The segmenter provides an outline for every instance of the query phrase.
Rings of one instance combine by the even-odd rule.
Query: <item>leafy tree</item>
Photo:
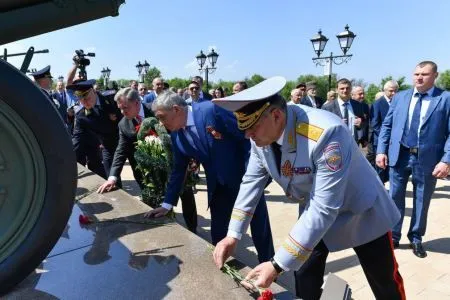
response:
[[[153,79],[157,78],[158,77],[162,77],[162,73],[161,72],[158,68],[154,67],[150,67],[148,71],[146,75],[145,74],[144,82],[149,88],[150,86],[151,88]]]
[[[352,78],[354,79],[351,79],[352,86],[360,86],[364,88],[368,85],[367,84],[364,80],[364,79],[359,78],[361,79]]]
[[[288,102],[290,101],[290,96],[291,92],[295,87],[298,84],[294,81],[288,81],[285,86],[280,93],[283,98]]]
[[[231,95],[233,90],[233,86],[235,82],[233,81],[227,81],[219,80],[219,82],[215,83],[214,83],[210,86],[215,89],[219,87],[223,87],[222,88],[227,96]]]
[[[119,79],[114,81],[118,82],[117,83],[119,88],[128,87],[129,87],[131,82],[134,79]]]
[[[308,75],[303,75],[299,76],[296,82],[296,84],[300,83],[315,82],[316,86],[317,94],[317,96],[323,99],[326,99],[326,95],[328,91],[328,76],[317,76],[310,74],[306,74]],[[331,87],[333,90],[336,86],[337,82],[337,78],[336,74],[332,74],[331,79]]]
[[[446,90],[450,90],[450,70],[446,70],[446,71],[440,73],[438,80],[436,85],[441,88]]]
[[[184,79],[176,77],[171,79],[165,80],[169,85],[170,87],[174,87],[175,89],[179,89],[179,88],[183,89],[189,86],[190,80],[188,79]]]
[[[245,80],[247,83],[249,87],[251,87],[265,80],[266,79],[262,76],[258,74],[253,74],[250,79],[246,78]]]
[[[406,78],[403,76],[396,80],[399,86],[399,90],[405,90],[411,88],[411,85],[410,85],[406,83],[405,84]],[[383,90],[384,86],[384,84],[388,81],[393,79],[392,75],[381,79],[380,90]]]
[[[365,94],[365,101],[368,103],[372,103],[374,102],[376,93],[377,93],[382,90],[376,85],[372,83],[372,84],[369,85]]]

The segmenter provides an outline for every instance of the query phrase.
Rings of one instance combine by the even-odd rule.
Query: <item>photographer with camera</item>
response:
[[[89,64],[89,60],[83,56],[83,50],[77,50],[74,59],[74,65],[69,72],[67,91],[72,94],[79,106],[73,110],[74,118],[74,126],[72,138],[74,149],[79,163],[83,165],[87,165],[90,170],[105,178],[110,170],[114,153],[118,142],[118,123],[122,116],[115,102],[108,97],[103,96],[100,92],[94,90],[95,80],[87,80],[85,67]],[[78,78],[74,80],[78,68],[80,70]],[[89,56],[95,56],[91,52]]]

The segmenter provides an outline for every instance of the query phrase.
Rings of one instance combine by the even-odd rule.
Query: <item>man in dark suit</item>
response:
[[[341,78],[337,83],[337,88],[338,98],[334,101],[328,103],[322,106],[322,109],[326,110],[335,114],[339,116],[348,127],[352,135],[357,143],[367,143],[368,137],[365,132],[361,130],[365,125],[367,121],[364,117],[364,109],[362,105],[357,101],[351,99],[351,82],[345,78]]]
[[[371,146],[370,149],[371,154],[374,156],[378,145],[378,139],[383,122],[387,114],[391,104],[392,99],[398,89],[398,83],[394,80],[390,80],[385,83],[384,88],[384,95],[380,98],[375,100],[371,107],[370,114],[370,126],[371,132],[369,144]],[[389,165],[384,169],[380,168],[375,164],[375,168],[380,178],[383,183],[389,181]]]
[[[115,100],[124,117],[118,124],[119,130],[119,140],[118,145],[115,151],[111,168],[108,179],[103,185],[99,187],[98,192],[102,193],[111,190],[115,187],[124,165],[127,159],[128,159],[132,169],[134,177],[141,189],[143,188],[142,177],[141,173],[136,167],[137,165],[134,156],[135,150],[135,144],[137,141],[137,135],[136,128],[142,121],[145,118],[153,116],[152,112],[146,105],[141,103],[138,91],[130,87],[119,90],[115,96]]]
[[[214,245],[226,236],[229,223],[234,203],[239,191],[239,187],[246,169],[246,165],[250,154],[250,142],[238,128],[236,119],[233,114],[215,105],[211,101],[195,102],[190,106],[180,97],[174,93],[165,93],[152,104],[155,114],[171,133],[174,156],[174,162],[164,201],[161,207],[151,211],[146,215],[158,217],[165,215],[176,204],[190,158],[194,158],[202,164],[205,169],[208,195],[208,201],[211,213],[211,237]],[[274,252],[270,227],[265,199],[262,198],[254,212],[251,227],[252,236],[260,261],[267,261],[273,256]]]
[[[426,230],[428,207],[438,179],[448,177],[450,166],[450,93],[433,86],[438,76],[437,65],[431,61],[423,61],[416,66],[413,76],[414,88],[397,93],[394,97],[387,115],[383,123],[378,139],[376,163],[380,168],[384,168],[389,164],[390,168],[390,194],[401,214],[401,219],[392,231],[393,245],[398,247],[401,236],[401,231],[405,209],[405,196],[408,179],[412,174],[413,192],[413,207],[410,225],[407,236],[414,254],[419,258],[423,258],[427,255],[421,242]]]
[[[119,123],[119,142],[115,152],[112,165],[108,179],[103,185],[99,187],[98,192],[101,193],[109,191],[115,188],[118,179],[121,173],[126,160],[130,162],[134,177],[142,190],[144,187],[142,181],[142,174],[136,169],[137,164],[134,157],[135,150],[135,144],[137,141],[137,126],[141,123],[144,118],[153,117],[153,113],[147,105],[141,103],[139,93],[130,87],[121,90],[116,94],[115,99],[124,117]],[[189,230],[196,233],[197,221],[197,214],[193,192],[192,189],[185,189],[181,195],[183,206],[183,215]]]
[[[362,147],[366,147],[368,143],[369,136],[370,122],[369,123],[370,117],[370,106],[365,101],[365,92],[363,87],[361,86],[354,86],[352,89],[352,99],[360,103],[363,108],[364,116],[364,120],[367,120],[364,125],[361,129],[357,130],[360,131],[359,135],[362,136],[367,136],[368,138],[364,140],[361,144]]]
[[[84,165],[87,159],[88,168],[100,176],[105,178],[109,174],[114,155],[118,142],[119,137],[118,132],[118,124],[122,116],[115,102],[92,89],[96,80],[76,80],[72,84],[67,86],[67,89],[73,92],[82,106],[75,114],[74,128],[72,138],[74,149],[78,162]]]
[[[316,84],[312,82],[310,82],[306,84],[306,96],[305,96],[301,99],[300,104],[315,108],[319,108],[319,110],[322,106],[324,101],[319,97],[316,96],[317,91],[316,88]]]

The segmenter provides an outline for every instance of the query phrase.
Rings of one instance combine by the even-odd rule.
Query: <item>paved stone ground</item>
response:
[[[402,239],[400,249],[395,250],[396,257],[399,264],[399,269],[403,277],[407,296],[408,299],[450,299],[450,182],[439,180],[429,211],[427,233],[424,239],[424,246],[428,253],[428,257],[424,259],[416,258],[408,247],[408,242],[406,237]],[[327,263],[326,274],[331,271],[348,282],[352,290],[353,299],[374,299],[373,295],[353,250],[351,249],[329,254]],[[285,197],[281,189],[276,183],[272,183],[266,190],[267,201],[274,240],[275,248],[279,247],[295,222],[297,217],[297,204],[292,202]],[[198,190],[196,197],[197,207],[199,218],[199,235],[209,241],[210,219],[210,214],[207,209],[205,180],[202,180],[201,184],[197,186]],[[242,241],[235,256],[241,261],[252,267],[258,263],[254,253],[254,248],[248,233]],[[139,189],[133,178],[130,167],[126,166],[122,174],[125,190],[134,196],[139,197]],[[412,206],[412,185],[408,184],[406,217],[403,227],[403,232],[407,232],[409,225]],[[285,273],[278,282],[290,290],[295,291],[292,273]],[[180,206],[175,209],[178,221],[184,225]]]

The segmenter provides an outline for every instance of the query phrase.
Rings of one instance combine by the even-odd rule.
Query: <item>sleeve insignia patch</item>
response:
[[[321,128],[307,123],[298,123],[296,129],[297,134],[301,135],[309,139],[313,140],[317,142],[322,134],[324,130],[324,129]]]
[[[326,165],[328,169],[335,172],[336,171],[340,170],[342,166],[342,155],[339,143],[335,142],[332,142],[324,148],[323,153],[324,153],[325,161]]]

